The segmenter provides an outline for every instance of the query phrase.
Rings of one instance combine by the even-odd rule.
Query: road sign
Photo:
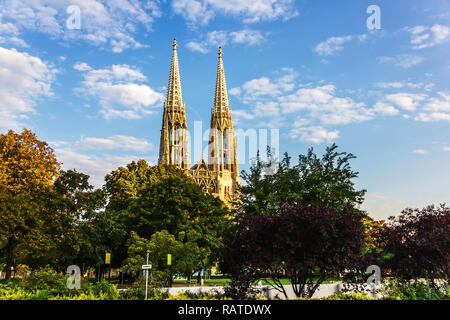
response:
[[[150,270],[152,267],[152,265],[150,264],[146,265],[142,265],[142,269],[145,270]]]
[[[171,265],[171,254],[168,254],[167,257],[167,265]]]

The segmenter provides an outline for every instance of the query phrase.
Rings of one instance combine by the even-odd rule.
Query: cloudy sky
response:
[[[360,173],[356,186],[369,190],[363,208],[376,218],[383,218],[400,212],[404,207],[418,207],[450,201],[450,1],[400,0],[394,1],[332,0],[153,0],[149,1],[125,0],[102,1],[96,0],[0,0],[0,131],[30,129],[37,133],[40,139],[49,142],[66,169],[75,168],[90,175],[94,184],[100,186],[106,173],[131,161],[143,158],[153,164],[157,161],[162,113],[168,79],[173,38],[177,37],[182,88],[190,128],[194,128],[194,121],[203,121],[203,131],[207,129],[214,96],[218,46],[222,45],[230,102],[236,127],[244,130],[255,129],[279,130],[279,153],[287,152],[294,157],[312,147],[321,154],[327,145],[336,142],[341,150],[356,154],[351,166]],[[380,29],[368,30],[367,21],[373,13],[366,10],[374,4],[380,7]],[[192,159],[200,156],[191,149]],[[248,159],[240,167],[248,169]]]

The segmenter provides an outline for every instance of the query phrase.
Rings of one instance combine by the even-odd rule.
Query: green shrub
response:
[[[33,299],[33,293],[20,288],[10,288],[2,287],[4,288],[0,288],[0,300],[29,300]]]
[[[354,292],[356,293],[335,293],[329,296],[320,298],[320,300],[378,300],[378,299],[367,295],[367,294],[359,292]]]
[[[101,281],[89,284],[81,290],[82,294],[91,294],[95,296],[95,297],[99,297],[99,300],[116,300],[120,298],[120,296],[119,292],[116,287],[116,285],[112,284],[105,280],[101,280]]]
[[[196,294],[189,291],[185,292],[181,291],[175,295],[169,295],[163,300],[232,300],[231,298],[225,297],[222,295],[211,293],[204,293]]]
[[[67,292],[68,289],[66,284],[67,280],[67,276],[58,273],[54,270],[47,266],[47,267],[40,268],[32,271],[30,275],[21,282],[20,286],[27,290],[53,290],[57,292]]]
[[[439,288],[435,288],[428,282],[422,280],[417,280],[412,283],[396,281],[392,281],[386,284],[385,293],[385,299],[390,300],[446,300],[450,299],[450,290],[448,285],[444,285]]]
[[[105,280],[97,281],[90,283],[83,281],[81,283],[81,289],[70,289],[66,286],[69,275],[60,274],[48,267],[45,267],[31,271],[30,276],[20,281],[16,279],[0,282],[0,300],[26,300],[30,299],[35,300],[116,300],[120,298],[119,292],[114,285]]]

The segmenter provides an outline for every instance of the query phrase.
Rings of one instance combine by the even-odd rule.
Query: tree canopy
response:
[[[173,236],[174,241],[179,242],[186,251],[186,258],[182,259],[184,267],[179,266],[178,270],[184,270],[188,275],[194,271],[199,270],[211,265],[217,257],[217,251],[222,245],[222,233],[230,223],[226,216],[230,213],[219,198],[203,193],[201,188],[197,185],[177,176],[165,178],[154,184],[149,184],[139,191],[139,196],[131,201],[127,209],[121,211],[118,216],[121,224],[126,226],[127,230],[133,231],[141,238],[149,239],[159,232],[164,231]]]
[[[12,129],[5,134],[0,134],[0,191],[16,194],[22,192],[31,192],[49,188],[53,185],[54,179],[57,177],[60,164],[57,160],[52,148],[45,142],[38,140],[35,134],[28,130],[24,129],[20,134],[16,133]]]
[[[243,171],[241,175],[244,183],[241,189],[241,213],[250,216],[261,214],[266,215],[275,213],[283,205],[312,204],[322,207],[327,207],[342,210],[345,206],[355,208],[363,202],[366,190],[357,190],[353,179],[357,178],[358,172],[353,171],[350,166],[350,160],[355,158],[354,154],[337,151],[338,146],[334,144],[326,149],[325,153],[320,159],[310,147],[306,155],[299,155],[298,164],[292,165],[290,156],[286,153],[281,161],[277,164],[268,151],[268,162],[264,162],[258,157],[248,172]],[[269,172],[274,168],[274,172]]]
[[[136,162],[134,161],[128,164],[124,167],[120,167],[105,176],[105,190],[109,199],[107,209],[117,211],[127,208],[131,200],[137,198],[139,191],[148,185],[158,182],[160,179],[172,176],[176,176],[183,180],[183,181],[193,183],[193,180],[189,177],[180,169],[175,166],[169,165],[161,165],[151,166],[144,160],[140,160]]]
[[[389,254],[389,258],[385,260],[385,267],[391,268],[393,273],[400,278],[408,280],[420,277],[430,279],[433,283],[434,279],[449,278],[450,274],[450,209],[443,204],[439,207],[429,206],[420,210],[418,209],[405,209],[398,217],[390,217],[388,225],[381,233],[380,239],[383,243],[385,251],[383,252]]]
[[[246,286],[249,281],[254,281],[259,278],[268,278],[272,286],[287,297],[286,292],[281,282],[281,278],[287,277],[291,282],[294,293],[299,297],[311,297],[320,284],[325,280],[337,276],[346,269],[354,269],[359,263],[364,242],[364,234],[363,227],[358,218],[349,210],[345,208],[341,211],[330,208],[323,208],[312,205],[305,206],[285,207],[275,214],[267,216],[261,215],[243,219],[235,229],[228,233],[224,240],[224,248],[221,255],[220,266],[221,270],[232,275],[234,282],[237,286]]]
[[[48,228],[56,219],[57,212],[50,212],[45,205],[47,199],[45,192],[51,191],[55,179],[58,175],[60,165],[55,156],[52,149],[44,142],[37,139],[36,135],[30,131],[24,129],[20,135],[11,130],[4,134],[0,134],[0,210],[2,217],[0,221],[0,245],[6,252],[6,277],[9,278],[11,274],[11,267],[14,261],[17,248],[24,245],[35,249],[37,254],[42,249],[51,244],[48,233]]]

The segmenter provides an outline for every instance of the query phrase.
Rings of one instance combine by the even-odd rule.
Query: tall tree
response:
[[[422,209],[405,209],[398,217],[389,217],[389,222],[383,233],[384,237],[380,239],[384,243],[385,253],[390,253],[390,259],[387,259],[386,266],[391,268],[393,273],[402,280],[409,280],[415,278],[425,278],[430,280],[434,285],[434,279],[448,279],[450,275],[450,209],[443,204],[439,207],[429,206]]]
[[[6,278],[11,277],[11,268],[16,250],[21,241],[42,241],[46,238],[45,231],[40,227],[45,226],[45,221],[51,221],[39,207],[38,202],[43,192],[51,189],[54,181],[57,176],[60,165],[48,144],[37,139],[36,135],[29,130],[24,129],[20,135],[11,130],[6,134],[0,134],[0,198],[1,216],[0,241],[7,253],[6,266]]]
[[[46,142],[38,140],[36,135],[29,130],[24,129],[20,134],[16,133],[11,129],[7,134],[0,134],[0,189],[11,194],[28,193],[50,188],[58,174],[60,164],[57,160],[53,150]]]
[[[273,214],[284,204],[291,205],[308,204],[340,210],[348,206],[354,208],[363,202],[365,190],[357,190],[353,181],[358,176],[358,172],[353,171],[350,166],[350,160],[355,158],[354,154],[337,151],[336,144],[326,148],[325,154],[320,158],[314,153],[311,147],[305,156],[300,154],[298,164],[292,166],[291,159],[287,153],[280,162],[276,164],[268,151],[269,162],[263,162],[258,155],[255,163],[251,167],[249,172],[242,171],[241,175],[244,183],[241,189],[242,196],[240,206],[241,212],[248,216]]]
[[[114,232],[114,238],[122,237],[120,240],[116,239],[114,243],[118,243],[113,249],[114,263],[120,263],[127,257],[127,241],[131,235],[131,231],[136,230],[135,226],[130,221],[127,211],[132,201],[138,199],[141,191],[149,186],[160,182],[162,178],[177,177],[189,184],[194,181],[180,169],[172,165],[161,165],[151,166],[144,160],[140,160],[136,162],[134,161],[124,167],[119,168],[106,175],[104,188],[107,198],[107,202],[105,215],[110,221],[110,227]]]
[[[191,178],[184,174],[183,170],[171,165],[163,165],[151,166],[144,160],[140,160],[136,162],[134,161],[124,167],[120,167],[105,176],[105,190],[109,200],[107,209],[113,211],[118,211],[127,208],[131,200],[137,198],[139,190],[144,188],[149,184],[157,183],[160,179],[172,176],[177,176],[188,182],[193,182]]]
[[[174,273],[175,274],[191,275],[193,271],[201,269],[201,264],[203,253],[194,239],[190,237],[188,242],[184,242],[184,234],[178,235],[178,239],[173,235],[167,232],[167,229],[153,234],[149,240],[140,237],[133,231],[128,246],[128,256],[125,262],[125,268],[136,276],[141,270],[141,266],[146,263],[146,254],[149,253],[149,262],[152,266],[152,273],[153,279],[163,280],[162,285],[167,285],[171,286]],[[167,264],[167,255],[171,254],[171,265]]]
[[[260,215],[242,220],[239,226],[225,237],[223,251],[220,262],[221,271],[231,274],[233,279],[239,285],[246,285],[241,279],[253,281],[259,278],[267,278],[271,286],[288,297],[280,279],[286,277],[291,281],[293,292],[299,297],[311,297],[317,289],[325,280],[335,277],[341,272],[358,267],[364,242],[364,234],[363,227],[358,218],[352,212],[345,208],[341,211],[329,208],[323,208],[309,205],[307,206],[285,207],[273,215],[266,216]]]
[[[103,251],[99,255],[103,256],[105,249],[101,242],[106,242],[106,238],[110,236],[109,229],[104,225],[100,228],[97,224],[103,214],[103,209],[105,201],[105,197],[104,192],[100,189],[95,189],[89,182],[89,176],[75,170],[69,170],[65,171],[61,171],[59,176],[55,182],[52,191],[48,193],[51,200],[46,203],[49,211],[58,212],[58,223],[54,223],[52,232],[56,248],[46,253],[45,261],[41,259],[41,263],[49,263],[64,270],[69,264],[81,264],[85,263],[96,266],[97,258],[88,248],[94,246]],[[93,228],[95,231],[91,232]]]
[[[201,252],[202,257],[197,257],[189,266],[196,266],[196,272],[211,265],[217,258],[216,253],[222,245],[222,233],[231,222],[227,217],[229,212],[220,199],[204,193],[198,185],[186,181],[182,178],[176,177],[163,178],[157,183],[148,185],[141,190],[137,199],[132,200],[128,208],[120,212],[121,220],[128,230],[135,231],[141,238],[150,239],[155,233],[165,230],[184,245],[190,244],[192,249],[195,244]],[[186,270],[190,268],[186,265]]]

